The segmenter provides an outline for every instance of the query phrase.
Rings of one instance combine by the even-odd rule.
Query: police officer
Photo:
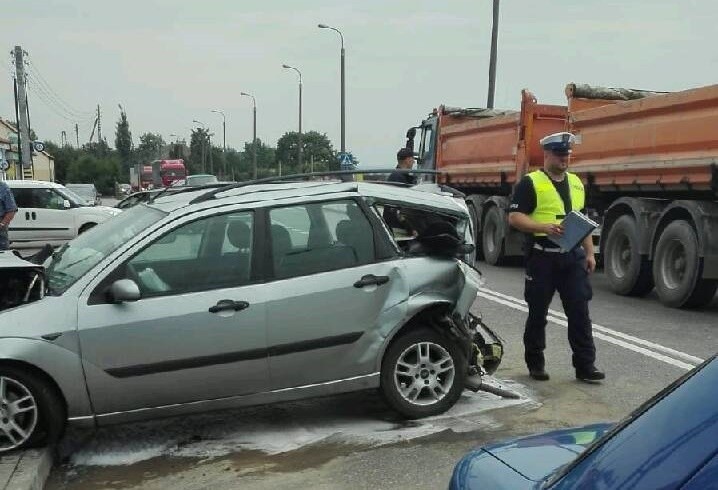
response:
[[[583,211],[585,203],[585,192],[581,180],[575,175],[567,171],[569,158],[575,138],[571,133],[563,132],[549,135],[540,140],[544,153],[544,167],[525,176],[516,187],[510,208],[509,223],[519,230],[527,233],[525,295],[529,308],[524,335],[525,359],[531,378],[538,380],[549,380],[544,358],[546,317],[553,295],[558,289],[568,321],[568,339],[573,353],[572,360],[577,380],[594,383],[604,379],[605,375],[595,367],[595,348],[588,308],[592,293],[588,275],[594,271],[596,265],[592,240],[590,235],[583,240],[582,245],[566,252],[549,240],[548,235],[561,236],[563,232],[561,221],[571,210]]]
[[[9,246],[8,228],[10,223],[18,210],[12,192],[6,182],[0,181],[0,250],[7,250]]]
[[[415,178],[409,173],[404,171],[411,170],[415,162],[414,154],[411,149],[406,147],[400,149],[397,153],[397,166],[395,171],[391,173],[387,180],[387,181],[400,183],[410,185],[416,184]]]

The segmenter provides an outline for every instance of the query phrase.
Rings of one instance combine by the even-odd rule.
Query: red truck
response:
[[[441,106],[420,124],[419,167],[441,171],[439,180],[465,193],[472,216],[478,249],[489,264],[500,264],[508,257],[522,255],[523,236],[507,224],[507,212],[513,186],[526,173],[543,165],[543,154],[538,140],[553,132],[568,130],[578,136],[569,169],[581,177],[586,187],[588,214],[602,224],[596,235],[606,274],[614,291],[623,295],[644,295],[655,288],[662,303],[674,307],[698,307],[711,302],[718,287],[718,135],[718,85],[672,93],[661,93],[570,84],[566,88],[567,106],[539,104],[530,92],[523,90],[520,111],[500,111],[480,109],[458,109]]]
[[[131,185],[134,191],[151,188],[166,187],[171,185],[176,181],[186,178],[186,169],[183,159],[171,159],[169,160],[154,160],[148,165],[137,166],[140,170],[138,174],[137,169],[131,169]]]

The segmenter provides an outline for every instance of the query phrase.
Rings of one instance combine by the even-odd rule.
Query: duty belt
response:
[[[537,243],[534,243],[533,248],[544,252],[553,253],[563,253],[565,252],[562,248],[558,247],[552,248],[554,247],[545,247]]]

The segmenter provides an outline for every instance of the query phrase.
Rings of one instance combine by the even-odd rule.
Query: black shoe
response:
[[[597,383],[605,379],[605,374],[594,367],[587,370],[576,370],[576,378],[581,381],[589,383]]]
[[[529,369],[529,375],[532,379],[542,381],[546,381],[550,379],[550,377],[548,373],[543,369]]]

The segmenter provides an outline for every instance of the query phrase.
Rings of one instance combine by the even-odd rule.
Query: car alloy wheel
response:
[[[28,441],[34,432],[38,419],[38,408],[34,397],[29,389],[23,383],[3,375],[0,379],[0,452],[6,451],[20,447]]]
[[[446,349],[440,345],[430,342],[422,342],[411,345],[402,352],[395,366],[394,375],[394,381],[397,389],[403,399],[412,404],[419,405],[432,405],[443,399],[450,390],[454,383],[455,369],[453,358]]]

